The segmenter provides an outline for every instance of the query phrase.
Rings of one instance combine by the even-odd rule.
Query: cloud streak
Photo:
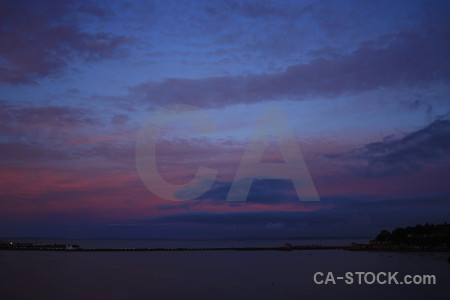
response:
[[[169,78],[159,82],[150,81],[130,88],[130,98],[135,98],[149,105],[162,105],[182,103],[204,107],[222,107],[239,103],[252,103],[287,99],[299,101],[316,97],[327,97],[332,98],[338,96],[401,86],[413,86],[418,87],[435,82],[442,82],[450,79],[450,43],[448,43],[448,20],[437,19],[425,24],[421,24],[422,28],[416,28],[382,36],[364,43],[356,50],[349,54],[326,58],[315,59],[307,63],[290,66],[282,72],[243,76],[231,76],[196,79]]]
[[[369,177],[373,177],[406,174],[417,171],[427,165],[438,164],[446,164],[450,163],[450,120],[437,120],[429,125],[421,129],[408,134],[401,138],[387,137],[383,141],[371,143],[345,153],[326,154],[326,157],[333,159],[343,159],[351,164],[350,169],[358,174]]]
[[[424,223],[431,219],[445,221],[450,208],[447,198],[449,194],[435,194],[396,199],[367,196],[325,197],[324,201],[328,206],[310,211],[279,211],[275,210],[210,212],[206,211],[186,211],[167,214],[151,218],[129,220],[137,231],[141,227],[151,226],[159,229],[163,232],[173,226],[181,225],[186,229],[182,232],[189,237],[194,237],[207,230],[210,235],[215,233],[217,237],[231,236],[236,237],[246,237],[250,235],[260,237],[293,237],[332,236],[341,237],[343,232],[350,232],[353,236],[370,234],[375,235],[383,228],[393,228],[418,223]]]
[[[77,17],[77,13],[102,18],[106,12],[101,13],[97,10],[87,9],[86,5],[79,5],[79,11],[72,9],[77,5],[77,1],[42,1],[38,3],[34,1],[2,1],[0,8],[0,83],[14,84],[31,84],[36,83],[41,79],[51,76],[60,75],[65,72],[72,62],[80,61],[96,61],[109,58],[117,58],[124,55],[123,49],[125,44],[131,41],[127,37],[106,32],[90,32],[84,31]]]

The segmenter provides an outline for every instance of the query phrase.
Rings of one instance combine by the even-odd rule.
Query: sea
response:
[[[12,251],[0,251],[0,299],[450,299],[450,264],[448,260],[450,253],[434,252],[379,252],[332,250],[309,250],[277,251],[263,250],[259,251],[190,251],[142,252]],[[295,245],[347,245],[353,242],[364,243],[368,240],[304,240],[159,240],[109,240],[105,239],[71,240],[16,239],[17,242],[54,242],[60,244],[76,244],[83,248],[182,248],[243,247],[266,247],[283,246],[286,242]],[[425,275],[434,275],[435,284],[402,284],[404,275],[416,276],[417,281]],[[388,282],[389,273],[400,283]]]

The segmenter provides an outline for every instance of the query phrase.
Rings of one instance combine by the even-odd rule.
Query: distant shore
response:
[[[283,251],[306,250],[337,250],[360,251],[413,252],[450,252],[450,248],[438,247],[432,247],[408,245],[391,245],[369,244],[359,244],[353,243],[349,245],[293,245],[287,242],[284,246],[276,247],[176,247],[154,248],[83,248],[77,245],[67,244],[45,243],[20,243],[10,242],[0,244],[0,250],[19,251],[58,251],[81,252],[140,252],[149,251],[147,252],[158,251]]]

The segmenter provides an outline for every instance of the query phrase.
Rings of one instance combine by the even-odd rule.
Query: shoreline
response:
[[[446,248],[421,247],[417,246],[401,247],[375,247],[365,244],[339,245],[334,245],[330,246],[326,245],[305,245],[297,246],[289,245],[277,247],[188,247],[166,248],[82,248],[76,245],[49,245],[45,246],[23,245],[17,245],[0,246],[0,250],[11,251],[53,251],[76,252],[160,252],[195,251],[280,251],[323,250],[335,250],[358,251],[385,252],[450,252],[450,249]]]

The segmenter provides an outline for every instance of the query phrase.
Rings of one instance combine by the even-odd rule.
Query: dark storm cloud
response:
[[[61,74],[70,63],[78,59],[86,61],[92,61],[117,57],[124,53],[120,51],[125,43],[129,41],[126,37],[104,32],[87,32],[83,30],[79,16],[84,14],[97,17],[101,17],[105,14],[105,10],[84,4],[79,4],[75,1],[2,1],[0,5],[0,82],[12,84],[25,84],[34,83],[39,79],[54,75]]]
[[[350,168],[354,171],[365,176],[381,176],[397,174],[403,174],[418,170],[427,164],[448,164],[450,161],[450,120],[437,120],[424,128],[406,135],[401,138],[387,137],[383,141],[367,144],[360,148],[351,151],[347,153],[327,154],[327,158],[344,160],[352,165]]]

